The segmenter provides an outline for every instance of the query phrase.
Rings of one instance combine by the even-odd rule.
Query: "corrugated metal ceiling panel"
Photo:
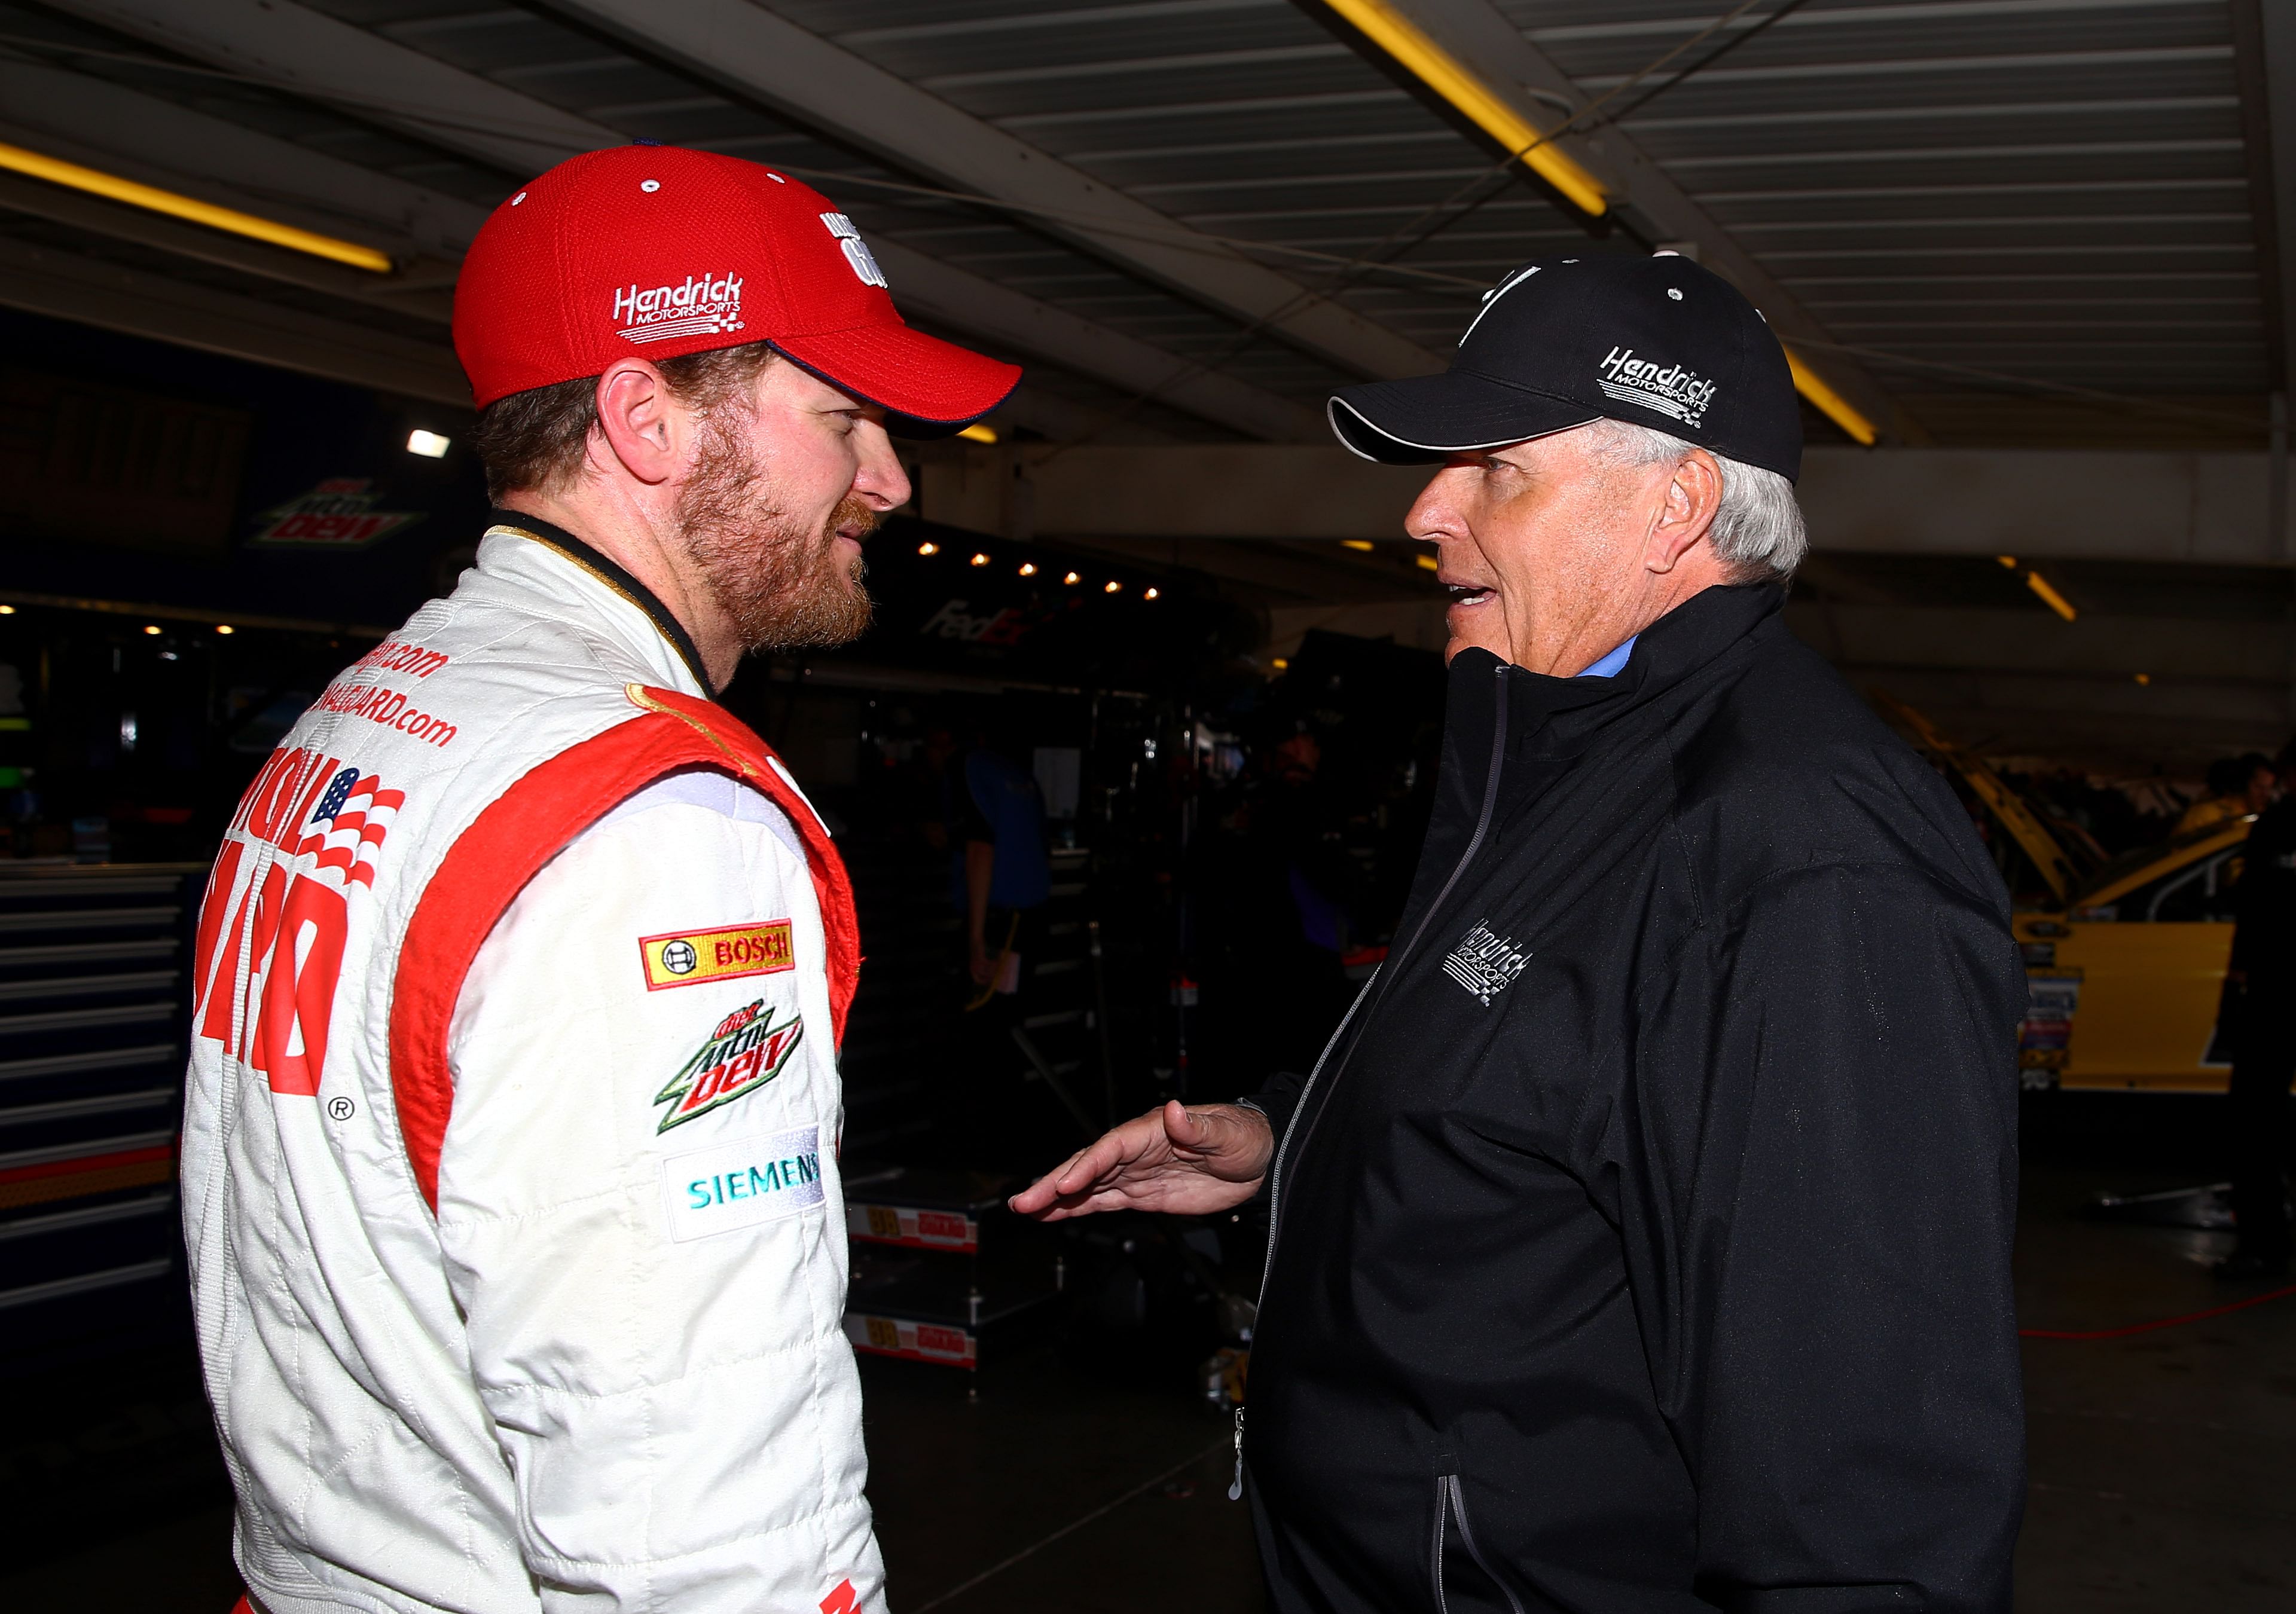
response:
[[[1499,9],[1596,99],[1686,44],[1689,48],[1607,102],[1634,139],[1848,345],[1885,355],[2133,391],[2253,394],[2269,379],[2227,0],[1808,0],[1767,28],[1759,6],[1735,29],[1692,44],[1729,8],[1723,0],[1496,0]],[[1360,272],[1343,300],[1440,353],[1486,283],[1529,257],[1645,249],[1628,229],[1595,233],[1364,56],[1313,0],[772,0],[779,13],[1200,230],[1349,257],[1374,251],[1426,273]],[[462,0],[312,0],[332,14],[616,128],[809,169],[870,233],[880,233],[1085,317],[1308,402],[1342,377],[1326,365],[1035,229],[1027,217],[882,188],[908,176],[537,10]],[[506,177],[345,111],[229,85],[186,83],[124,64],[82,64],[340,156],[471,198],[494,200]],[[1956,384],[1949,372],[1890,371],[1927,398]],[[1271,259],[1306,285],[1328,285],[1331,265]],[[1669,78],[1748,29],[1748,37],[1678,86]]]

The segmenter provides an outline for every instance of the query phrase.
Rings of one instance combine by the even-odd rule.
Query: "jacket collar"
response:
[[[1510,666],[1504,672],[1513,727],[1523,737],[1564,714],[1585,711],[1586,719],[1565,725],[1572,729],[1590,728],[1662,693],[1697,674],[1778,613],[1784,601],[1784,589],[1772,583],[1708,587],[1638,634],[1627,662],[1612,678],[1555,677]],[[1470,698],[1463,709],[1458,700],[1464,685],[1486,689],[1503,663],[1489,651],[1472,648],[1455,656],[1447,675],[1454,711],[1472,712],[1488,703]]]
[[[506,534],[532,541],[642,614],[668,649],[673,651],[682,670],[691,676],[698,693],[713,698],[715,692],[700,652],[683,626],[658,596],[619,564],[562,528],[524,512],[497,508],[489,512],[488,535]]]
[[[1578,755],[1596,742],[1605,726],[1710,670],[1732,648],[1756,634],[1774,629],[1785,596],[1781,586],[1767,584],[1709,587],[1641,632],[1626,665],[1611,678],[1558,678],[1507,665],[1486,650],[1470,648],[1453,658],[1448,675],[1442,774],[1457,797],[1446,796],[1437,813],[1479,799],[1486,782],[1490,740],[1500,699],[1506,702],[1509,752],[1559,758]]]

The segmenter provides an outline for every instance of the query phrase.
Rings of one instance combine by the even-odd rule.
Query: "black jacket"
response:
[[[1469,650],[1453,661],[1440,797],[1397,947],[1309,1077],[1281,1079],[1258,1098],[1277,1127],[1274,1225],[1242,1444],[1278,1610],[1691,1610],[1714,1606],[1786,1614],[2005,1610],[2023,1487],[2021,1391],[2011,1286],[2018,1027],[2026,995],[2003,888],[1949,790],[1783,626],[1777,588],[1711,588],[1649,628],[1615,680],[1553,680]]]

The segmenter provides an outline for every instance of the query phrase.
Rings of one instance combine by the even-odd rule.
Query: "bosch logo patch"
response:
[[[783,919],[738,926],[661,934],[639,938],[646,987],[652,990],[782,972],[794,968],[791,922]]]

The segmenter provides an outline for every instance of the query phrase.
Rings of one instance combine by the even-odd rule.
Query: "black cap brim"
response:
[[[1348,387],[1330,397],[1326,414],[1341,443],[1361,457],[1385,464],[1437,463],[1455,455],[1502,447],[1583,425],[1603,417],[1582,403],[1517,387],[1472,372],[1455,369],[1439,374]]]

